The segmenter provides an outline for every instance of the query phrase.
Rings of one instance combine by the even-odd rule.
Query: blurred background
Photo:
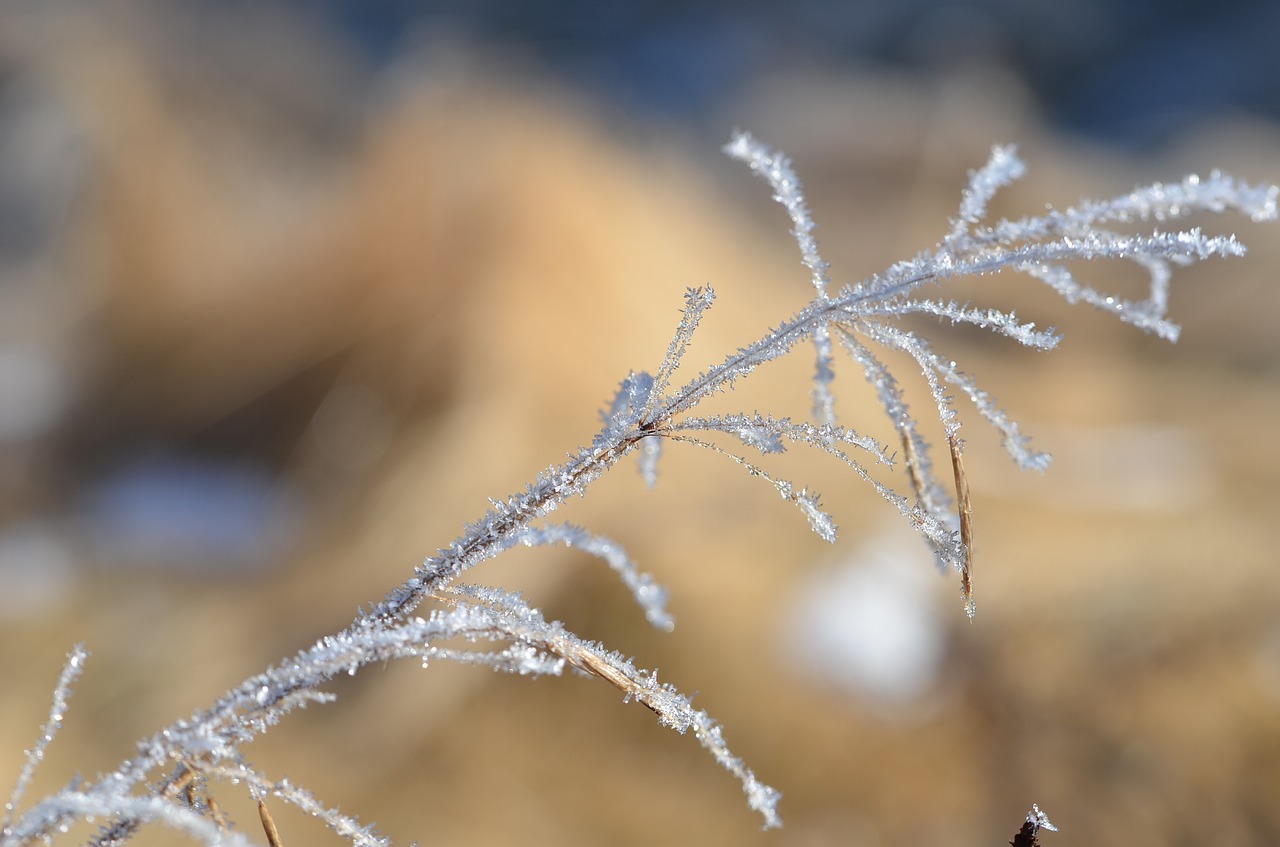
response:
[[[760,182],[717,152],[734,128],[748,128],[795,160],[837,281],[855,281],[937,243],[966,179],[995,143],[1017,142],[1031,172],[994,210],[1010,217],[1220,166],[1252,181],[1280,181],[1280,6],[1265,2],[811,2],[734,4],[145,2],[0,4],[0,773],[18,774],[68,649],[83,641],[93,653],[32,795],[114,767],[140,738],[190,713],[254,672],[343,625],[502,497],[587,440],[626,372],[658,367],[688,286],[713,283],[720,297],[697,337],[688,367],[714,362],[801,307],[810,292],[783,215]],[[618,540],[673,593],[674,633],[654,633],[600,563],[561,551],[513,551],[472,578],[521,590],[548,614],[654,668],[725,724],[729,745],[783,795],[784,829],[762,834],[736,783],[699,750],[595,679],[523,680],[443,665],[373,668],[336,686],[338,702],[297,715],[247,750],[269,777],[287,776],[404,844],[1007,844],[1034,801],[1062,828],[1045,845],[1280,844],[1280,588],[1274,580],[1280,409],[1276,230],[1226,218],[1198,223],[1243,237],[1251,255],[1180,273],[1172,311],[1184,338],[1172,347],[1008,276],[950,292],[1064,330],[1062,350],[1046,356],[951,326],[929,331],[1057,460],[1046,476],[1019,474],[963,403],[976,524],[978,620],[964,620],[954,581],[936,576],[923,546],[866,486],[811,456],[788,456],[777,471],[821,491],[843,538],[826,546],[766,487],[714,455],[669,449],[654,493],[622,466],[563,516]],[[812,362],[802,353],[754,377],[718,408],[805,415]],[[873,397],[847,362],[837,383],[844,422],[890,440]],[[339,843],[312,821],[275,804],[286,845]],[[228,785],[214,795],[252,835],[256,812]],[[1142,285],[1129,270],[1097,267],[1090,278],[1123,292]],[[898,374],[923,418],[930,401],[907,367]]]

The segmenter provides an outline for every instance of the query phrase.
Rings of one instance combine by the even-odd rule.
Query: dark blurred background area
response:
[[[783,70],[818,67],[861,73],[903,73],[938,79],[967,66],[998,66],[1017,76],[1027,87],[1038,108],[1054,129],[1109,145],[1140,149],[1161,145],[1194,125],[1240,112],[1274,119],[1280,115],[1280,62],[1271,46],[1280,25],[1280,10],[1263,0],[1235,0],[1223,3],[1088,0],[1071,4],[999,0],[878,2],[713,3],[598,4],[565,0],[535,5],[503,3],[324,2],[296,6],[338,31],[355,49],[375,63],[400,54],[417,36],[442,32],[467,41],[522,53],[566,84],[588,92],[619,112],[704,128],[725,101]]]
[[[1280,181],[1280,6],[1263,2],[674,3],[134,2],[0,4],[0,773],[17,774],[68,648],[83,641],[93,653],[35,791],[114,767],[137,739],[189,714],[267,664],[341,627],[488,507],[593,435],[600,412],[627,371],[657,368],[687,287],[712,283],[721,296],[698,336],[690,368],[716,361],[804,305],[809,283],[769,191],[717,150],[738,127],[788,151],[807,186],[822,246],[839,282],[858,280],[932,245],[946,232],[966,177],[997,143],[1017,143],[1031,171],[993,210],[1009,218],[1219,166],[1251,181]],[[550,615],[661,672],[725,724],[730,745],[783,794],[784,830],[763,835],[730,776],[597,680],[512,680],[469,668],[375,668],[337,686],[339,702],[295,716],[248,750],[267,775],[288,777],[406,844],[1007,844],[1034,801],[1062,827],[1045,845],[1280,844],[1280,591],[1272,577],[1280,452],[1271,436],[1280,412],[1275,226],[1205,218],[1194,223],[1241,236],[1251,254],[1176,274],[1172,312],[1185,334],[1173,347],[1007,277],[948,293],[1064,329],[1063,349],[1045,357],[952,326],[929,330],[1058,460],[1044,477],[1016,473],[976,414],[961,405],[979,530],[979,617],[970,626],[948,581],[882,501],[837,469],[795,455],[779,470],[822,491],[843,532],[835,548],[821,544],[772,492],[716,458],[669,451],[655,493],[623,467],[564,516],[617,539],[673,593],[676,632],[655,634],[599,565],[563,552],[513,550],[474,578],[518,589]],[[802,353],[726,398],[724,409],[807,415],[810,363]],[[872,394],[847,362],[836,385],[845,422],[891,441]],[[276,811],[286,843],[339,843],[303,816]],[[218,798],[251,833],[256,813],[234,786],[214,787]],[[1131,293],[1142,280],[1123,268],[1096,268],[1097,286]],[[917,410],[930,400],[901,373]]]

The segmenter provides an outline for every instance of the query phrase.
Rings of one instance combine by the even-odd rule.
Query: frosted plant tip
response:
[[[1051,831],[1057,831],[1057,827],[1052,824],[1046,814],[1039,809],[1038,805],[1033,804],[1032,810],[1027,815],[1023,825],[1010,843],[1010,847],[1041,847],[1038,837],[1039,831],[1043,829]]]
[[[1028,813],[1027,822],[1034,824],[1036,827],[1058,832],[1058,828],[1053,824],[1045,813],[1039,809],[1038,804],[1033,804],[1032,810]]]

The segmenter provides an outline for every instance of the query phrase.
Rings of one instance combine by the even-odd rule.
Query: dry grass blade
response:
[[[961,579],[961,589],[966,614],[971,621],[977,613],[973,595],[972,572],[972,511],[968,480],[963,464],[959,439],[950,435],[947,440],[954,478],[962,548]]]
[[[923,459],[919,454],[909,432],[904,428],[900,427],[899,432],[904,454],[904,464],[912,492],[917,500],[923,501],[926,490],[926,482],[921,472],[921,463]]]
[[[277,828],[264,800],[259,799],[257,805],[260,819],[270,847],[282,847],[282,842]]]

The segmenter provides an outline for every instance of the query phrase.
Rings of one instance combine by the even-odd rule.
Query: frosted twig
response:
[[[651,624],[660,629],[669,631],[674,628],[674,622],[666,608],[668,592],[654,581],[650,575],[641,572],[620,544],[608,538],[591,533],[580,527],[569,524],[551,524],[539,527],[530,527],[513,535],[512,542],[533,546],[562,544],[601,558],[614,570],[630,590]]]
[[[714,302],[715,294],[713,288],[707,287],[688,289],[685,296],[686,304],[682,313],[682,317],[654,380],[653,389],[644,408],[641,419],[648,422],[651,418],[656,405],[664,396],[674,372],[678,369],[694,333],[703,315]]]
[[[819,300],[826,298],[830,281],[829,264],[822,258],[812,233],[816,226],[809,212],[801,183],[787,157],[761,144],[750,133],[738,132],[723,149],[730,157],[745,163],[772,187],[775,200],[785,208],[792,222],[792,234],[800,250],[802,262],[810,271],[812,284]],[[824,324],[814,328],[815,364],[813,395],[814,416],[817,423],[834,423],[836,419],[831,384],[834,379],[832,349],[828,327]]]
[[[659,683],[655,672],[640,670],[619,654],[582,639],[565,629],[558,622],[546,623],[539,613],[510,595],[469,586],[446,590],[445,594],[464,600],[480,600],[501,617],[509,611],[517,621],[507,623],[523,639],[549,653],[560,657],[579,670],[605,680],[655,713],[662,724],[682,734],[692,729],[698,741],[726,769],[739,779],[748,798],[749,806],[764,817],[766,828],[782,825],[775,806],[781,793],[759,781],[754,772],[729,750],[717,723],[703,711],[693,707],[689,698],[670,685]]]
[[[225,830],[194,809],[161,797],[148,797],[99,791],[85,792],[67,789],[50,796],[22,815],[0,843],[13,844],[47,843],[50,833],[55,832],[69,820],[84,820],[126,818],[143,824],[158,823],[185,834],[205,844],[223,847],[255,847],[253,841],[232,830]]]
[[[1109,201],[1095,201],[1014,221],[983,222],[995,194],[1026,171],[1012,147],[995,148],[987,164],[971,174],[956,216],[939,245],[832,293],[828,266],[819,254],[802,186],[787,158],[741,133],[725,149],[765,178],[786,210],[815,294],[790,317],[673,389],[672,380],[714,295],[710,287],[687,290],[682,318],[654,377],[637,370],[624,377],[592,441],[490,509],[350,625],[230,689],[210,706],[140,742],[135,755],[90,783],[73,785],[17,812],[33,772],[61,722],[69,690],[87,654],[77,646],[56,686],[48,723],[24,764],[5,810],[0,847],[45,843],[77,821],[92,818],[106,823],[91,844],[107,847],[125,842],[144,824],[163,823],[206,843],[248,844],[242,836],[225,831],[212,801],[197,803],[197,779],[211,775],[244,781],[256,800],[275,795],[322,819],[341,837],[355,844],[382,847],[387,841],[287,781],[271,782],[243,763],[242,748],[297,708],[333,699],[324,689],[333,679],[394,658],[445,659],[527,676],[558,675],[567,667],[604,679],[655,713],[663,725],[694,734],[718,762],[736,776],[767,827],[778,825],[778,791],[765,785],[725,746],[720,727],[683,694],[610,650],[576,636],[512,593],[457,582],[465,572],[518,544],[569,545],[602,558],[617,572],[654,624],[670,629],[665,592],[610,539],[570,524],[546,522],[548,515],[631,453],[639,451],[644,478],[653,485],[661,441],[695,445],[727,458],[801,508],[819,536],[834,541],[837,526],[814,493],[709,440],[726,435],[765,455],[782,453],[791,443],[810,446],[836,458],[894,508],[926,539],[940,565],[958,569],[966,611],[972,614],[973,511],[959,433],[961,421],[946,390],[959,389],[999,435],[1011,456],[1024,468],[1044,469],[1050,457],[1032,450],[1017,423],[953,361],[938,355],[927,338],[900,325],[904,315],[922,314],[979,327],[1040,350],[1054,347],[1059,337],[1005,311],[921,296],[921,289],[961,276],[1023,271],[1069,301],[1089,303],[1149,332],[1172,339],[1178,328],[1166,318],[1172,270],[1204,259],[1242,255],[1245,249],[1234,237],[1206,235],[1196,228],[1135,234],[1113,231],[1113,225],[1180,219],[1191,213],[1236,210],[1258,221],[1277,218],[1277,187],[1246,185],[1219,173],[1141,188]],[[816,347],[812,422],[754,414],[696,415],[698,405],[811,339]],[[877,442],[835,422],[833,358],[838,347],[849,355],[875,389],[882,411],[901,440],[909,498],[872,475],[855,456],[891,466],[894,458]],[[931,445],[908,407],[905,390],[874,348],[902,351],[917,363],[941,426],[951,464],[952,498],[931,465]],[[1119,259],[1136,263],[1150,277],[1146,300],[1128,301],[1095,291],[1067,269],[1082,260]],[[1053,828],[1035,806],[1024,831]],[[424,617],[413,613],[428,600],[438,605]]]
[[[0,830],[0,836],[8,836],[13,818],[31,781],[36,769],[43,760],[47,748],[61,727],[66,713],[72,686],[81,673],[88,653],[83,644],[77,644],[68,656],[54,690],[48,717],[34,746],[25,752],[24,763],[10,796],[5,805],[5,813]]]
[[[269,780],[251,768],[241,764],[236,766],[223,766],[207,768],[204,772],[207,776],[214,777],[230,782],[243,781],[250,787],[252,794],[260,801],[269,796],[278,797],[311,816],[317,818],[338,835],[357,847],[391,847],[391,840],[376,834],[372,827],[362,824],[357,819],[321,804],[311,792],[295,785],[289,779]]]
[[[785,208],[793,224],[792,234],[800,250],[803,264],[810,270],[812,283],[819,297],[825,294],[829,280],[829,265],[821,256],[812,233],[816,226],[809,213],[801,184],[788,158],[760,143],[750,133],[738,132],[722,150],[732,158],[743,162],[769,183],[774,192],[774,199]]]

